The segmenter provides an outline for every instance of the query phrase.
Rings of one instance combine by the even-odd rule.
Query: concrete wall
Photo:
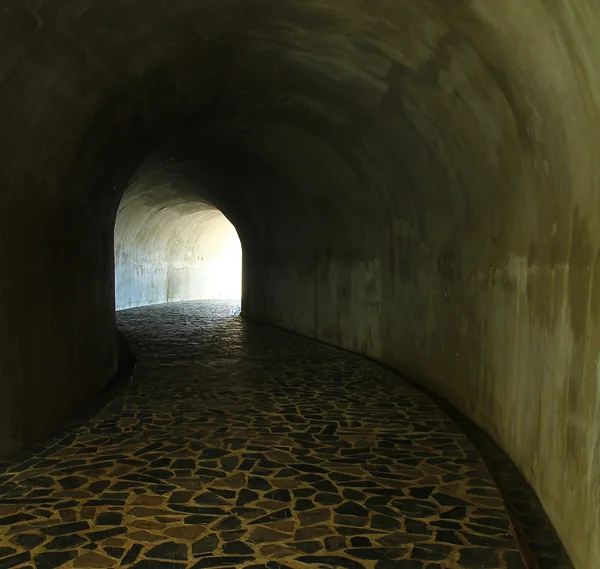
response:
[[[241,298],[241,245],[236,230],[223,214],[213,206],[200,200],[194,192],[184,187],[167,185],[156,174],[135,180],[127,189],[120,204],[115,227],[115,282],[117,310],[143,305],[182,300],[223,298],[232,299]]]
[[[5,452],[49,431],[63,416],[101,388],[116,366],[112,235],[121,194],[142,163],[144,173],[168,163],[170,175],[203,190],[199,200],[217,206],[236,226],[244,249],[245,314],[377,357],[436,389],[482,425],[514,459],[538,493],[578,569],[596,569],[600,564],[600,343],[599,250],[600,59],[597,46],[600,6],[596,0],[413,0],[354,2],[343,0],[190,0],[83,3],[76,0],[30,4],[17,0],[1,0],[3,32],[0,36],[0,184],[0,249],[5,269],[0,277],[0,382],[0,448]]]

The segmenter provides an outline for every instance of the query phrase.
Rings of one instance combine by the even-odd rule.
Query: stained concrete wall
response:
[[[100,388],[115,368],[112,232],[121,194],[142,162],[160,164],[169,159],[179,178],[191,179],[236,226],[244,248],[244,313],[379,358],[436,389],[477,421],[507,450],[537,491],[578,569],[595,569],[600,563],[600,399],[598,363],[600,340],[598,265],[600,60],[597,50],[600,6],[595,0],[400,0],[396,2],[331,0],[173,0],[167,3],[67,0],[30,5],[19,0],[1,0],[3,32],[0,36],[0,188],[0,244],[5,270],[0,279],[1,332],[1,446],[4,451],[49,430],[69,411]]]
[[[197,299],[239,299],[241,295],[241,245],[235,228],[219,210],[199,197],[200,189],[174,183],[163,166],[146,175],[141,175],[132,181],[121,200],[115,226],[115,290],[117,310],[156,303]]]

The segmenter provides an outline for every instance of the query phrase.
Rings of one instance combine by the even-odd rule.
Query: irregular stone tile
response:
[[[446,560],[452,549],[450,546],[439,544],[416,544],[413,548],[411,554],[412,559],[424,560],[441,561]]]
[[[365,569],[365,566],[357,561],[351,560],[346,557],[323,555],[317,555],[313,556],[302,556],[297,558],[297,560],[308,565],[320,564],[329,567],[348,569]]]
[[[241,541],[237,540],[225,544],[223,547],[223,552],[228,555],[242,555],[240,556],[249,555],[254,555],[254,550],[247,544]]]
[[[174,542],[166,542],[155,546],[145,553],[145,556],[149,558],[171,560],[180,560],[185,561],[188,557],[188,550],[186,546],[182,544]]]
[[[219,537],[215,534],[211,534],[199,540],[193,544],[192,549],[192,554],[196,556],[196,555],[200,555],[213,552],[219,545]]]
[[[87,539],[78,534],[71,534],[69,535],[65,535],[54,538],[45,545],[46,549],[51,550],[73,549],[84,543],[88,541]]]
[[[138,496],[133,503],[137,505],[146,506],[160,506],[165,503],[165,497],[161,496],[155,496],[143,494]]]
[[[268,559],[278,559],[292,556],[297,554],[297,550],[289,546],[284,545],[280,544],[267,544],[260,547],[260,554],[264,557]]]
[[[289,539],[289,535],[286,533],[262,527],[254,527],[248,536],[248,541],[255,543],[278,542],[276,541],[284,542]]]
[[[460,550],[459,564],[463,569],[495,569],[500,566],[500,562],[498,552],[489,548],[464,548]]]
[[[55,569],[64,565],[73,559],[77,557],[77,551],[71,550],[72,551],[50,552],[38,553],[34,558],[36,569]]]
[[[41,528],[41,531],[47,535],[52,536],[56,536],[69,534],[80,531],[89,529],[89,524],[83,520],[82,522],[78,522],[59,524],[47,527]]]
[[[293,514],[289,508],[284,508],[271,513],[265,516],[260,517],[253,520],[249,525],[262,524],[267,524],[291,518]]]
[[[235,516],[230,516],[221,519],[214,525],[212,529],[219,532],[221,531],[234,530],[240,528],[242,524],[241,520]]]
[[[207,528],[203,526],[186,526],[180,527],[169,528],[163,531],[163,534],[166,536],[178,539],[187,540],[194,540],[198,538],[202,535],[208,532]]]
[[[172,561],[166,561],[151,559],[144,559],[131,566],[131,569],[187,569],[188,565],[183,563],[180,563]],[[121,566],[125,567],[122,561]]]
[[[311,527],[301,528],[296,531],[294,535],[294,539],[298,541],[305,541],[313,539],[331,535],[333,532],[332,528],[325,526],[313,526]]]
[[[239,567],[243,563],[254,560],[252,557],[228,556],[216,556],[212,557],[207,557],[199,561],[193,567],[193,569],[206,569],[220,567]]]
[[[243,473],[238,473],[218,481],[218,486],[226,487],[231,488],[243,488],[246,484],[246,475]]]
[[[122,559],[120,563],[120,567],[129,567],[133,563],[134,563],[143,549],[143,545],[139,544],[133,544]]]
[[[123,514],[114,512],[106,512],[99,515],[96,519],[96,525],[99,526],[107,525],[112,526],[120,525],[123,519]]]
[[[30,550],[35,548],[45,542],[47,538],[39,534],[24,533],[20,533],[10,538],[11,543],[13,543],[25,549]]]
[[[72,565],[74,569],[95,568],[102,568],[113,567],[118,563],[115,559],[96,552],[88,552],[78,557],[74,560]]]
[[[314,509],[298,513],[298,518],[302,526],[315,525],[327,521],[331,518],[331,510],[324,508]]]
[[[129,540],[134,541],[141,542],[150,543],[162,540],[164,538],[158,535],[149,532],[145,530],[137,530],[139,531],[130,532],[125,535]]]
[[[336,513],[349,516],[364,517],[368,517],[370,513],[368,509],[355,502],[346,502],[335,508]]]
[[[0,559],[0,569],[9,569],[16,566],[20,565],[30,560],[31,556],[29,552],[25,552],[7,556]],[[40,569],[45,569],[50,566],[45,566]],[[51,555],[50,553],[46,555]]]
[[[106,554],[118,560],[119,559],[124,555],[126,551],[125,548],[119,547],[104,547],[104,550]]]

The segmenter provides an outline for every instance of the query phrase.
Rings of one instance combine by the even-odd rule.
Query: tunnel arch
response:
[[[214,204],[236,225],[244,247],[244,314],[383,360],[441,393],[485,428],[513,458],[540,496],[578,569],[593,567],[600,557],[600,438],[598,247],[599,66],[596,45],[600,8],[593,0],[356,1],[182,0],[91,3],[78,0],[38,4],[3,0],[0,72],[0,105],[3,203],[0,228],[5,274],[0,283],[5,353],[0,366],[6,396],[0,404],[1,449],[10,450],[51,430],[79,403],[93,396],[116,370],[112,235],[119,200],[131,176],[150,154],[170,152],[185,176],[200,176]]]
[[[170,163],[161,163],[148,168],[142,167],[128,186],[121,200],[115,224],[115,301],[117,310],[139,306],[174,301],[208,299],[241,299],[242,254],[240,241],[234,226],[212,203],[202,196],[202,188],[193,184],[194,180],[180,177],[181,173]]]

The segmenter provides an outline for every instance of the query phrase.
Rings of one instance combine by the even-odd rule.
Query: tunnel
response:
[[[379,361],[442,397],[480,426],[510,457],[539,498],[576,569],[595,569],[600,562],[600,314],[599,233],[600,65],[597,43],[600,7],[594,0],[264,0],[46,1],[0,0],[1,250],[0,451],[7,456],[55,432],[81,407],[93,400],[118,370],[115,308],[190,298],[189,282],[201,278],[182,256],[180,224],[219,221],[235,226],[243,252],[242,313],[246,319],[283,329]],[[180,273],[152,281],[165,257]],[[126,271],[150,265],[153,270],[135,280]],[[196,257],[215,253],[207,245],[197,244]]]

